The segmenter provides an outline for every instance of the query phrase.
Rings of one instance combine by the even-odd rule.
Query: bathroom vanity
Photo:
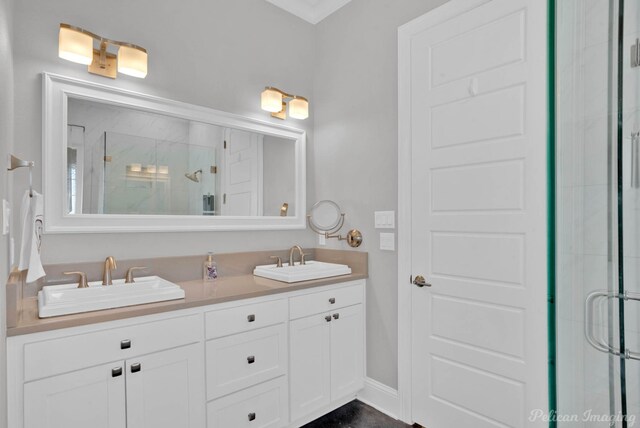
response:
[[[212,282],[201,280],[203,259],[189,256],[128,262],[128,267],[147,266],[153,275],[179,285],[184,291],[184,299],[60,316],[53,311],[40,320],[34,292],[69,290],[68,286],[41,291],[22,284],[9,288],[8,296],[27,291],[33,294],[9,300],[7,325],[9,426],[16,428],[185,428],[298,427],[354,399],[364,383],[366,253],[310,249],[309,257],[320,262],[348,264],[354,271],[336,273],[335,277],[287,283],[252,275],[253,269],[270,261],[270,257],[285,259],[287,252],[215,254],[221,276]],[[306,222],[306,133],[299,129],[72,78],[43,73],[43,178],[45,200],[44,233],[75,233],[232,231],[305,229]],[[70,282],[64,271],[81,272],[91,279],[98,279],[99,262],[47,268],[47,286]],[[242,188],[235,193],[250,194],[250,198],[234,198],[234,176],[251,176],[251,191]],[[106,309],[104,296],[90,301]],[[242,174],[232,168],[246,160]],[[117,121],[118,132],[104,131]],[[310,263],[304,273],[324,265]],[[166,201],[152,208],[148,201]],[[154,132],[165,129],[172,131],[161,135]]]
[[[198,280],[178,282],[187,294],[185,300],[159,303],[38,320],[25,308],[23,322],[9,330],[9,424],[14,428],[80,427],[185,428],[298,427],[352,400],[363,386],[365,337],[364,317],[366,273],[356,271],[350,275],[291,284],[245,275],[223,278],[211,284]]]

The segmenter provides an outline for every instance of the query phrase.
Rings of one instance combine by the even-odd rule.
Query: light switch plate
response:
[[[375,229],[395,229],[395,211],[377,211],[374,213],[375,219]]]
[[[324,234],[319,234],[318,237],[318,245],[321,246],[325,246],[326,244],[326,238]]]
[[[9,202],[3,198],[2,203],[2,235],[6,235],[9,233],[10,223],[10,214],[11,212]]]
[[[380,233],[380,250],[395,251],[395,233]]]

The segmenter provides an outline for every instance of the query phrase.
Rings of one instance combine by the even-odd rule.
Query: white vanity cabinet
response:
[[[134,318],[9,337],[9,424],[14,428],[295,428],[350,401],[364,384],[364,279]]]
[[[74,327],[71,333],[62,330],[10,338],[11,375],[17,391],[23,390],[22,397],[10,396],[11,404],[24,411],[11,413],[12,426],[28,428],[174,428],[178,426],[188,428],[203,428],[205,419],[203,373],[202,314],[169,318],[134,324],[120,321],[99,326]]]
[[[355,397],[355,393],[363,387],[364,377],[364,319],[363,314],[364,292],[363,283],[290,298],[290,374],[291,415],[292,421],[303,421],[309,416],[341,403],[342,399]]]

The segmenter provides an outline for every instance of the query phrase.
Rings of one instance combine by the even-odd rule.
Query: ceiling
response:
[[[313,24],[316,24],[347,4],[352,0],[265,0],[276,6]]]

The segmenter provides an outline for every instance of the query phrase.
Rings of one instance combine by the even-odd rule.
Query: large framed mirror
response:
[[[44,73],[43,186],[45,202],[44,225],[46,233],[229,230],[305,229],[306,185],[306,133],[301,130],[220,111],[52,74]]]

